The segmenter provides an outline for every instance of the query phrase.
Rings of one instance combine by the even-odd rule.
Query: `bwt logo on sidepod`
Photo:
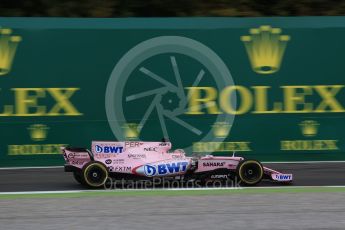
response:
[[[292,180],[292,175],[288,174],[275,174],[275,176],[276,180],[281,181],[288,181]]]
[[[187,168],[188,164],[188,162],[174,162],[172,163],[161,164],[155,165],[144,165],[144,174],[149,177],[154,176],[159,176],[163,175],[172,174],[183,172],[185,172]]]
[[[95,151],[98,153],[122,153],[123,151],[123,146],[102,146],[96,145],[95,147]]]

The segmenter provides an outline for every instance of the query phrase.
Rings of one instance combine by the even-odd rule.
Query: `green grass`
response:
[[[225,196],[234,194],[245,195],[256,194],[289,193],[311,193],[334,192],[345,192],[345,187],[286,187],[284,188],[254,188],[234,189],[194,190],[126,190],[96,191],[89,191],[61,193],[32,194],[0,194],[0,199],[6,199],[29,198],[68,198],[91,197],[107,197],[111,196],[120,197],[127,196],[125,197],[130,197],[137,196],[135,197],[166,196],[219,196],[217,195]]]

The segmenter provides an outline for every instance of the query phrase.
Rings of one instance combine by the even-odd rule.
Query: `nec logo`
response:
[[[156,149],[158,148],[154,147],[150,147],[148,148],[144,148],[144,151],[156,151],[154,152],[158,151]]]
[[[95,151],[98,153],[122,153],[123,151],[123,146],[102,146],[104,147],[97,145],[95,147]]]

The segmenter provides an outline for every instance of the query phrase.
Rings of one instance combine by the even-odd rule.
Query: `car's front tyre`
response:
[[[240,180],[243,185],[248,185],[250,186],[258,184],[262,179],[264,175],[264,171],[263,167],[260,162],[259,162],[255,160],[242,160],[238,165],[236,169],[236,174],[237,176]]]

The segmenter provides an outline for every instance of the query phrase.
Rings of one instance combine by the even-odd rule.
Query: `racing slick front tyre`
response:
[[[264,172],[263,167],[260,162],[259,162],[255,160],[242,160],[238,165],[236,169],[236,174],[239,179],[243,185],[247,185],[252,186],[258,184],[262,179],[264,175]]]
[[[108,172],[105,166],[102,164],[98,162],[90,162],[83,167],[82,174],[83,184],[89,187],[94,188],[98,188],[104,186],[104,185],[107,180],[108,176]]]

